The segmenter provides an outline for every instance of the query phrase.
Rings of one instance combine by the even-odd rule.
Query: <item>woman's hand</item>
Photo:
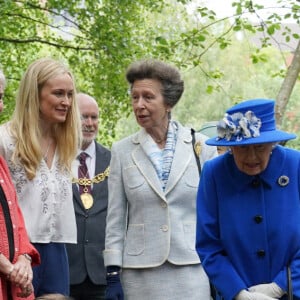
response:
[[[18,294],[19,297],[24,298],[28,297],[33,291],[32,281],[33,275],[31,265],[31,261],[23,255],[18,256],[17,263],[13,264],[2,254],[0,254],[0,272],[6,275],[7,279],[20,288],[20,292]]]
[[[285,293],[276,283],[272,282],[273,283],[265,284],[261,284],[253,286],[248,289],[251,292],[258,292],[266,295],[270,297],[277,298],[281,298]]]
[[[29,286],[31,286],[33,275],[31,264],[31,261],[23,255],[20,255],[17,260],[15,264],[13,265],[13,269],[8,278],[13,283],[19,286],[22,290],[22,291],[26,289]]]
[[[235,298],[235,300],[276,300],[279,298],[276,298],[270,297],[264,294],[256,292],[251,292],[244,290],[243,290],[239,292]]]
[[[107,285],[105,295],[105,300],[124,300],[124,297],[122,285],[120,279],[120,267],[116,266],[108,266],[107,269],[107,277],[106,275]]]
[[[14,269],[14,265],[9,261],[9,259],[5,257],[1,252],[0,255],[0,272],[5,275],[6,275],[9,280],[10,276]]]
[[[33,290],[33,285],[31,284],[27,286],[20,287],[21,292],[17,293],[17,296],[22,298],[26,298],[27,297],[31,294],[33,293],[34,289]]]

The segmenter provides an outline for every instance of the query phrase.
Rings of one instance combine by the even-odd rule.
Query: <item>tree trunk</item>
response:
[[[288,68],[288,70],[276,99],[276,108],[275,106],[276,120],[277,126],[280,128],[282,124],[284,113],[291,94],[300,72],[300,39],[297,46],[297,47],[294,53],[294,56],[290,65]]]

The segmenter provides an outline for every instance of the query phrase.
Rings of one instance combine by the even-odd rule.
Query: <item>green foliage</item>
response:
[[[150,1],[81,1],[77,0],[69,1],[62,1],[50,0],[43,3],[39,1],[0,1],[0,12],[2,17],[0,21],[0,45],[1,63],[9,82],[6,94],[6,108],[1,117],[2,122],[10,117],[14,107],[13,103],[14,95],[23,72],[31,61],[43,56],[51,56],[66,61],[75,75],[78,89],[96,97],[101,110],[102,127],[99,136],[104,143],[109,144],[113,141],[115,134],[115,125],[120,116],[128,115],[130,110],[129,104],[126,100],[127,85],[124,79],[124,72],[130,62],[145,55],[151,56],[153,44],[149,37],[153,31],[149,28],[145,29],[143,16],[145,10],[156,11],[161,9],[161,3]]]
[[[51,56],[66,62],[74,73],[78,90],[93,95],[99,103],[101,116],[99,140],[109,146],[115,140],[137,129],[136,123],[132,115],[130,101],[127,94],[128,87],[124,77],[126,69],[130,63],[140,58],[155,57],[171,62],[180,68],[185,79],[186,85],[184,96],[174,111],[174,116],[184,123],[189,124],[196,128],[206,121],[217,119],[228,106],[243,99],[256,96],[275,97],[287,68],[285,64],[285,53],[274,52],[270,46],[274,41],[274,36],[280,31],[287,44],[293,39],[299,39],[299,32],[293,32],[283,23],[290,18],[299,24],[300,8],[298,1],[278,1],[278,7],[291,7],[282,14],[271,10],[263,5],[254,5],[252,1],[241,0],[233,2],[234,14],[220,19],[215,12],[200,4],[191,12],[189,0],[136,0],[70,0],[0,0],[0,64],[9,80],[5,96],[5,110],[0,116],[1,123],[9,119],[14,108],[14,100],[19,81],[28,64],[39,57]],[[262,32],[261,47],[254,47],[250,40],[258,32]],[[289,128],[295,128],[295,123],[291,118],[283,124]],[[296,112],[299,108],[292,96],[290,104]],[[261,12],[268,10],[272,11],[267,18],[261,17]],[[256,17],[257,25],[249,21],[248,15]]]

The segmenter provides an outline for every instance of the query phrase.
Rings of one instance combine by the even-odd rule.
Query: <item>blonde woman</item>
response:
[[[53,59],[43,58],[32,63],[26,71],[20,83],[15,110],[11,120],[0,127],[0,153],[6,158],[17,192],[20,206],[24,216],[27,231],[31,241],[41,255],[42,265],[33,268],[33,284],[36,297],[48,293],[60,293],[67,296],[69,292],[69,274],[65,243],[76,243],[76,223],[73,211],[72,190],[70,176],[71,163],[75,157],[80,141],[80,121],[78,109],[75,99],[75,86],[73,76],[67,67],[62,63]]]

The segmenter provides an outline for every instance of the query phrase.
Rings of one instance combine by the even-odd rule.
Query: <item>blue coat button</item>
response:
[[[257,251],[258,258],[259,257],[264,257],[265,255],[265,250],[260,249],[260,250]]]
[[[262,222],[263,218],[261,215],[256,215],[254,218],[255,222],[258,224]]]

